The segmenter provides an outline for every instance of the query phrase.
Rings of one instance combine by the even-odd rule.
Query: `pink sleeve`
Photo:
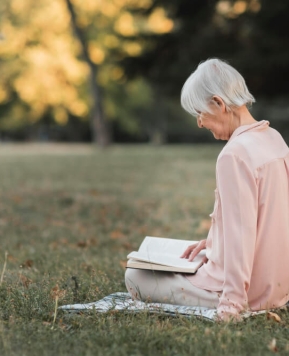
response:
[[[217,179],[222,216],[224,243],[224,285],[223,290],[218,307],[218,315],[221,318],[227,314],[236,314],[246,308],[248,304],[247,292],[249,288],[253,264],[257,229],[257,217],[258,197],[256,181],[254,176],[246,164],[236,156],[227,154],[220,157],[217,163]]]

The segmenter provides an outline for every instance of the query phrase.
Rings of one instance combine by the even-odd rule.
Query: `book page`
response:
[[[187,259],[183,259],[178,256],[174,256],[166,254],[167,255],[156,254],[152,253],[144,254],[137,252],[133,252],[128,255],[128,258],[149,263],[158,264],[168,266],[172,266],[182,268],[189,268],[194,269],[199,266],[202,261],[204,254],[202,256],[198,255],[191,263]]]
[[[199,241],[184,240],[180,240],[147,236],[144,240],[140,247],[138,252],[133,252],[128,255],[128,258],[131,258],[142,261],[170,266],[190,268],[194,269],[200,265],[200,263],[205,255],[205,250],[201,251],[194,261],[190,262],[186,259],[179,258],[188,246],[198,242]]]
[[[147,254],[148,253],[153,253],[158,254],[178,257],[183,254],[187,247],[195,243],[197,243],[200,241],[184,240],[180,240],[167,238],[155,237],[147,236],[142,243],[138,251],[138,252]]]

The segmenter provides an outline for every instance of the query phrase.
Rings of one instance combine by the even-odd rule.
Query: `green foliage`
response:
[[[152,89],[144,79],[140,78],[126,83],[109,85],[105,97],[106,111],[111,120],[117,122],[123,130],[133,135],[140,135],[142,132],[141,118],[148,113],[153,101],[152,94]]]
[[[193,0],[167,1],[161,0],[113,0],[109,1],[71,0],[76,12],[78,25],[83,31],[91,60],[98,67],[97,80],[103,91],[106,116],[118,141],[127,140],[165,142],[210,140],[202,133],[192,132],[192,138],[187,139],[187,133],[192,126],[180,110],[172,109],[172,102],[178,100],[181,88],[185,80],[199,62],[209,57],[220,57],[228,60],[243,74],[250,89],[257,98],[267,97],[272,98],[285,97],[288,93],[288,25],[289,3],[283,0],[276,0],[273,5],[270,0]],[[89,93],[87,65],[81,55],[79,43],[72,33],[69,15],[64,0],[42,0],[38,1],[4,0],[0,2],[0,126],[1,134],[10,138],[43,139],[43,136],[52,139],[77,141],[89,140],[89,120],[92,103]],[[61,134],[50,133],[56,128]],[[44,135],[38,133],[45,131]]]
[[[101,314],[94,313],[77,315],[59,312],[53,324],[56,295],[59,305],[97,300],[112,292],[125,291],[123,278],[126,255],[137,248],[145,235],[165,236],[185,239],[206,237],[208,216],[213,206],[213,190],[215,186],[215,161],[221,146],[192,146],[158,147],[139,146],[113,147],[104,151],[87,146],[28,145],[14,146],[6,145],[1,148],[0,215],[1,246],[0,251],[0,275],[4,264],[5,251],[9,252],[3,283],[0,287],[0,356],[37,355],[208,355],[270,355],[274,352],[285,355],[289,353],[288,332],[289,313],[285,310],[280,312],[281,324],[260,316],[238,324],[216,324],[194,318],[188,319],[181,317],[174,318],[160,315],[115,313]]]
[[[18,0],[5,1],[0,6],[0,18],[5,8],[5,17],[1,18],[0,49],[0,131],[10,133],[18,129],[27,128],[27,132],[32,131],[37,124],[43,127],[47,119],[61,128],[68,126],[66,133],[72,141],[75,137],[69,133],[72,126],[76,118],[90,129],[89,121],[94,101],[101,103],[102,99],[91,93],[89,75],[93,76],[105,99],[105,117],[112,126],[118,125],[122,131],[131,135],[140,133],[142,129],[138,116],[146,114],[147,108],[151,102],[152,89],[144,77],[133,81],[128,81],[119,62],[122,58],[139,56],[146,44],[139,40],[140,33],[165,33],[171,30],[173,25],[162,9],[158,9],[148,17],[143,18],[140,22],[133,16],[133,10],[146,9],[150,4],[150,0],[135,1],[127,0],[120,1],[114,0],[108,1],[72,0],[72,6],[76,15],[76,24],[83,34],[84,47],[91,64],[96,66],[96,74],[89,73],[88,63],[84,59],[79,40],[72,32],[71,18],[64,0],[41,0],[36,3],[31,0],[24,1]],[[126,9],[129,3],[131,13]],[[76,126],[73,131],[78,131]]]

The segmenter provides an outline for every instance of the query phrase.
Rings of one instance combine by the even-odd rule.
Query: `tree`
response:
[[[85,118],[88,113],[88,104],[85,91],[85,79],[87,71],[86,64],[77,58],[78,46],[73,40],[70,34],[69,18],[63,3],[56,0],[48,1],[44,0],[37,2],[30,0],[24,2],[17,0],[8,1],[5,16],[2,20],[2,30],[5,37],[0,46],[1,73],[0,78],[0,103],[2,111],[1,124],[1,129],[12,129],[19,126],[33,124],[49,117],[57,124],[64,125],[68,122],[70,116]]]
[[[78,25],[75,11],[72,4],[70,0],[65,0],[71,17],[71,21],[73,29],[80,43],[81,47],[82,55],[84,59],[88,65],[90,72],[89,77],[89,81],[92,99],[92,106],[90,122],[91,122],[91,127],[92,137],[93,141],[98,143],[102,147],[109,145],[111,140],[109,132],[107,123],[104,116],[102,100],[100,87],[97,82],[97,66],[91,59],[89,55],[88,48],[84,35],[81,29]]]
[[[146,9],[150,4],[150,0],[69,0],[76,15],[75,26],[81,32],[83,41],[76,41],[71,28],[71,18],[64,0],[40,0],[36,2],[32,0],[9,0],[7,4],[6,15],[2,22],[2,31],[6,39],[0,43],[0,128],[4,131],[22,126],[51,125],[65,126],[77,119],[84,123],[88,120],[90,109],[93,105],[89,92],[88,75],[95,94],[94,97],[100,98],[99,92],[102,91],[103,104],[106,120],[97,121],[103,130],[104,122],[116,123],[125,130],[140,132],[142,124],[136,115],[140,110],[144,112],[151,101],[150,89],[145,79],[139,78],[129,82],[119,62],[126,57],[135,57],[141,54],[146,44],[138,40],[137,35],[141,33],[165,33],[172,30],[173,22],[167,18],[165,12],[158,9],[147,18],[140,18],[127,8],[128,4],[131,10]],[[119,98],[126,96],[120,104]],[[120,105],[126,102],[126,107]],[[109,139],[103,138],[103,143]]]

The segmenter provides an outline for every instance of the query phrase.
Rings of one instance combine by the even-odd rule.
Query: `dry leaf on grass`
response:
[[[122,242],[122,247],[126,249],[127,250],[131,250],[129,251],[133,250],[133,247],[131,243],[129,242],[124,242],[123,244]]]
[[[110,237],[113,239],[120,239],[125,237],[125,235],[119,230],[115,230],[110,233]]]
[[[268,346],[269,350],[273,352],[277,352],[278,350],[276,344],[276,340],[274,337],[269,344]]]
[[[273,312],[268,312],[266,315],[268,320],[270,319],[277,322],[281,322],[281,319],[279,315]]]
[[[24,275],[23,274],[19,274],[19,278],[21,282],[25,288],[29,288],[28,287],[32,282],[33,281]]]
[[[78,246],[76,247],[84,248],[88,246],[88,245],[87,241],[78,241],[76,245]]]
[[[21,268],[30,268],[32,267],[34,262],[32,262],[34,261],[29,259],[27,260],[20,265]]]
[[[83,248],[91,246],[96,246],[98,243],[96,239],[97,238],[89,238],[91,239],[82,240],[77,242],[76,245],[78,247]]]
[[[8,261],[13,262],[17,261],[17,257],[16,259],[13,255],[9,254],[8,253],[7,259]]]

